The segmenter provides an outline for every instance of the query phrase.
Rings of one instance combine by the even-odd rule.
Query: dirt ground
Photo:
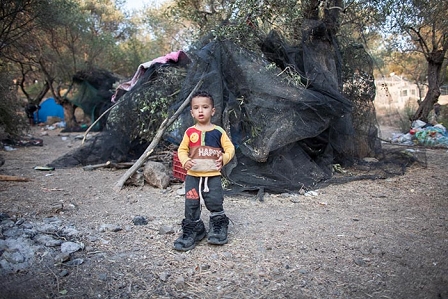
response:
[[[316,191],[316,196],[289,194],[267,194],[262,202],[250,195],[225,198],[225,210],[230,219],[229,243],[223,246],[211,246],[204,240],[193,250],[183,253],[172,250],[173,241],[177,238],[183,214],[183,196],[177,194],[181,184],[173,184],[165,191],[146,185],[142,187],[126,187],[120,192],[113,191],[113,187],[126,170],[99,169],[85,172],[82,167],[49,171],[34,170],[34,166],[43,166],[82,142],[75,137],[81,133],[60,133],[60,129],[48,131],[49,136],[41,136],[41,128],[35,127],[32,133],[34,137],[43,138],[44,146],[20,147],[15,150],[1,152],[7,162],[0,169],[0,174],[19,176],[32,179],[28,182],[0,181],[0,213],[7,213],[14,220],[38,221],[47,217],[56,217],[81,232],[79,239],[85,246],[83,250],[74,253],[72,258],[82,259],[81,264],[63,265],[55,263],[41,255],[30,268],[14,273],[0,273],[0,298],[395,298],[448,298],[448,153],[446,149],[426,149],[428,166],[416,165],[408,169],[405,175],[388,179],[356,181],[340,185],[332,185]],[[134,216],[144,216],[148,221],[148,225],[133,225]],[[115,231],[100,229],[106,225],[114,225],[123,229]],[[208,224],[208,213],[204,207],[202,218]]]

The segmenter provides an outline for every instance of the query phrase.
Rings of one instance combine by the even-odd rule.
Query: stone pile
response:
[[[83,263],[79,259],[71,260],[73,253],[78,251],[84,249],[84,245],[80,240],[82,235],[75,227],[63,224],[62,220],[57,217],[48,217],[36,222],[30,221],[23,218],[13,218],[5,213],[0,213],[0,274],[12,273],[24,270],[30,267],[36,263],[48,263],[52,265],[63,263]]]

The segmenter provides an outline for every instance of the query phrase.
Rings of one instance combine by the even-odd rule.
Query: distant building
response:
[[[416,106],[419,100],[423,100],[427,91],[427,87],[423,85],[419,87],[418,85],[392,73],[389,77],[377,78],[375,80],[376,89],[375,106],[378,109],[391,109],[402,110],[407,106]],[[448,104],[448,86],[441,86],[441,95],[438,102],[442,105]]]
[[[426,93],[426,89],[421,89],[415,84],[408,81],[407,80],[392,73],[389,77],[377,78],[375,81],[376,89],[375,106],[378,108],[385,108],[401,110],[407,105],[411,104],[416,106],[419,99],[423,100]]]
[[[440,87],[441,95],[443,96],[448,96],[448,85],[444,85]]]

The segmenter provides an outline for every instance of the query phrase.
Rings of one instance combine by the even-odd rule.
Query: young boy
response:
[[[195,120],[195,125],[187,129],[178,150],[179,161],[187,171],[185,182],[185,217],[182,222],[183,233],[174,243],[174,250],[185,251],[193,249],[206,235],[204,223],[200,218],[201,214],[201,199],[203,199],[206,207],[210,212],[208,243],[219,245],[227,243],[227,233],[229,221],[223,210],[223,192],[221,182],[221,170],[234,156],[235,148],[225,131],[220,127],[211,123],[211,117],[215,114],[214,101],[211,95],[203,91],[198,91],[191,98],[191,114]]]

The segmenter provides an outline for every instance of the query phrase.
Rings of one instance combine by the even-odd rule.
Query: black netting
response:
[[[415,164],[421,167],[427,167],[427,158],[425,148],[411,149],[405,146],[385,143],[377,158],[368,158],[360,159],[351,167],[347,169],[340,169],[340,171],[336,171],[330,179],[323,181],[318,184],[319,187],[324,187],[330,184],[342,184],[358,180],[368,180],[385,179],[396,176],[403,175],[408,167]]]
[[[236,147],[236,159],[225,169],[227,177],[232,183],[243,188],[256,188],[264,186],[265,189],[277,191],[288,189],[292,190],[312,186],[318,182],[331,177],[331,166],[335,157],[340,159],[339,163],[349,162],[353,153],[351,116],[351,103],[340,94],[327,92],[319,92],[312,87],[303,85],[300,78],[294,80],[287,74],[270,62],[229,42],[214,41],[194,54],[194,64],[191,68],[184,87],[184,98],[199,80],[203,80],[202,87],[213,95],[217,112],[211,121],[224,127],[228,132]],[[185,111],[176,124],[176,129],[169,133],[170,139],[179,143],[184,130],[193,124],[189,111]]]

